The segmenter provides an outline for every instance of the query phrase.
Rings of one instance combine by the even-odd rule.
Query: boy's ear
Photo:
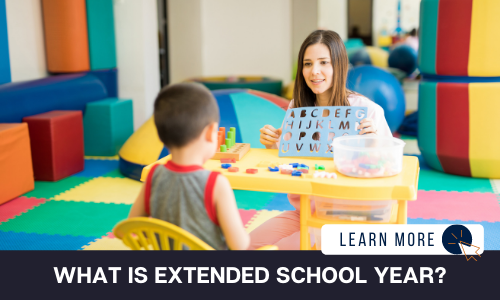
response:
[[[205,139],[209,142],[213,142],[213,133],[214,131],[218,131],[218,124],[215,122],[208,125],[207,125],[205,133]]]

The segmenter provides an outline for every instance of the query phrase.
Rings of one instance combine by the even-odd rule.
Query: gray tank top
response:
[[[147,213],[154,218],[160,219],[168,222],[180,227],[196,236],[215,249],[220,250],[228,249],[222,231],[218,223],[216,212],[213,200],[213,190],[216,178],[219,173],[206,170],[199,166],[180,166],[170,161],[165,165],[156,165],[150,172],[146,181],[145,194],[145,208]]]

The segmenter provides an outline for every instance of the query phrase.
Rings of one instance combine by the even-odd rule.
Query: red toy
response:
[[[239,172],[239,168],[237,167],[231,167],[227,169],[229,170],[227,171],[232,172]]]
[[[256,174],[258,171],[258,169],[246,169],[246,173],[252,174]]]
[[[224,163],[236,163],[236,160],[232,158],[223,158],[219,160],[221,161],[219,162]]]
[[[48,181],[56,181],[64,178],[81,171],[84,169],[84,155],[83,132],[82,111],[53,111],[23,118],[23,122],[28,123],[35,180]]]

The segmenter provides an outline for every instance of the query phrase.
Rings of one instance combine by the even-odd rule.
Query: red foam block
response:
[[[64,178],[81,171],[84,169],[83,121],[81,111],[53,111],[45,113],[23,118],[24,122],[28,123],[31,145],[34,174],[36,180],[47,181],[56,181]]]
[[[258,171],[258,169],[246,169],[246,173],[253,174],[257,173]]]
[[[237,167],[232,167],[228,168],[228,171],[231,172],[238,172],[239,170],[239,168]]]

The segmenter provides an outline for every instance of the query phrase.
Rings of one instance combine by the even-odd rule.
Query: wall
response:
[[[43,30],[41,0],[6,0],[8,37],[10,57],[10,63],[12,82],[31,80],[47,77]]]
[[[337,0],[333,1],[329,0],[318,0],[318,28],[322,28],[334,31],[338,33],[343,40],[347,40],[348,36],[347,19],[347,0]]]
[[[153,114],[153,104],[160,87],[158,42],[157,7],[156,0],[114,0],[114,7],[115,27],[117,55],[117,65],[119,72],[119,98],[133,99],[134,111],[134,126],[136,130],[140,126]]]
[[[349,0],[348,2],[349,24],[348,23],[349,28],[348,28],[350,35],[352,32],[352,27],[357,26],[359,29],[359,35],[364,36],[368,36],[372,33],[370,32],[371,28],[371,18],[367,18],[366,16],[370,16],[372,13],[368,4],[366,0]]]

